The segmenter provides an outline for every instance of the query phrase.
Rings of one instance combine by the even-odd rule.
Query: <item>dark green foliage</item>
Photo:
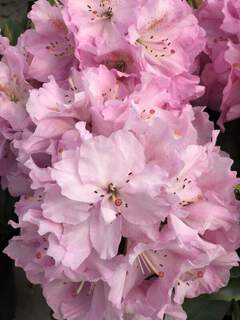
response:
[[[184,304],[184,310],[187,312],[188,316],[188,320],[220,320],[224,319],[225,314],[227,313],[231,305],[231,303],[230,302],[220,301],[212,301],[210,300],[208,295],[204,295],[194,299],[188,299]]]
[[[16,41],[23,31],[30,27],[30,23],[28,19],[26,17],[17,22],[16,20],[9,18],[0,20],[0,24],[1,34],[9,39],[11,44],[14,45],[18,42]]]

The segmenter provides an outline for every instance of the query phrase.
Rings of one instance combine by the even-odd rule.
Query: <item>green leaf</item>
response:
[[[225,124],[225,131],[220,133],[218,137],[217,143],[221,148],[224,151],[229,154],[230,158],[233,159],[234,163],[232,167],[232,170],[234,170],[238,172],[239,175],[240,173],[240,154],[239,150],[240,142],[240,119],[236,119]]]
[[[230,302],[233,300],[240,301],[240,278],[232,278],[229,283],[227,287],[221,289],[216,293],[212,294],[210,297],[211,300],[226,301]]]
[[[14,45],[17,43],[17,40],[20,35],[27,27],[27,18],[25,17],[19,22],[14,20],[9,18],[10,19],[4,19],[0,22],[1,34],[8,38],[11,44]]]
[[[239,278],[240,276],[240,267],[235,267],[231,269],[231,278]]]
[[[232,310],[232,320],[239,320],[240,318],[240,307],[238,302],[234,301],[233,303]]]
[[[231,305],[231,303],[230,302],[222,301],[218,301],[210,300],[208,295],[203,295],[199,297],[194,299],[187,299],[184,303],[183,307],[186,312],[188,316],[187,320],[222,320],[227,312]]]

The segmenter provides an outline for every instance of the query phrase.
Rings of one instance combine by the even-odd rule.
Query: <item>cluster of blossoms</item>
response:
[[[208,103],[210,107],[216,110],[221,110],[221,116],[219,120],[219,125],[223,128],[224,122],[232,120],[240,117],[240,96],[238,93],[240,86],[240,0],[205,0],[198,12],[199,23],[206,30],[206,45],[202,59],[202,65],[201,76],[203,84],[206,86],[206,93],[204,103]]]
[[[200,83],[199,71],[207,88],[204,98],[215,99],[211,86],[221,81],[221,91],[224,86],[222,110],[224,118],[231,94],[238,80],[237,68],[231,57],[231,67],[218,73],[216,64],[222,68],[230,61],[230,54],[238,49],[238,44],[233,41],[238,21],[232,7],[238,1],[222,0],[208,0],[197,13],[184,0],[73,0],[57,1],[53,7],[45,0],[37,0],[28,16],[35,27],[21,35],[16,46],[12,47],[4,37],[0,38],[0,125],[1,143],[0,164],[1,186],[20,198],[16,206],[19,223],[11,222],[12,226],[20,229],[20,235],[13,238],[5,251],[23,269],[32,283],[41,285],[47,301],[54,312],[54,318],[62,320],[128,320],[187,319],[182,307],[184,299],[216,291],[228,283],[230,269],[238,264],[239,259],[235,251],[239,245],[239,207],[232,190],[239,181],[231,170],[232,161],[216,145],[217,133],[202,107],[192,107],[190,103],[204,95],[204,87]],[[218,15],[225,30],[219,32],[217,19],[210,20],[211,14]],[[216,37],[226,33],[232,34],[231,40],[217,41]],[[229,60],[222,64],[224,53],[229,56]],[[233,113],[233,101],[228,116]],[[203,59],[198,55],[206,51]]]

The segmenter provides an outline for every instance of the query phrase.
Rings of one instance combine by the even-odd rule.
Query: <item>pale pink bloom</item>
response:
[[[221,52],[220,48],[226,44],[227,38],[226,34],[221,28],[222,23],[224,18],[223,9],[225,0],[205,0],[196,13],[199,20],[199,24],[206,30],[206,45],[205,50],[212,60],[216,56]]]
[[[124,100],[129,93],[128,89],[121,81],[117,79],[116,74],[112,71],[108,70],[105,66],[101,65],[97,68],[88,68],[83,71],[82,76],[82,81],[84,90],[88,96],[91,106],[96,107],[103,105],[106,101],[117,100]]]
[[[72,118],[78,120],[88,120],[89,116],[87,114],[87,106],[86,95],[83,91],[75,92],[70,84],[68,89],[61,88],[53,77],[49,77],[49,81],[46,83],[44,83],[42,87],[38,89],[32,89],[27,103],[27,110],[33,122],[37,125],[42,119],[57,118]]]
[[[190,269],[184,273],[180,278],[175,288],[176,293],[174,299],[176,303],[182,304],[185,298],[193,298],[202,294],[208,293],[209,294],[217,291],[221,288],[226,286],[229,280],[230,276],[230,269],[234,266],[238,266],[239,258],[236,252],[225,252],[218,256],[209,264],[200,268],[194,269]]]
[[[2,59],[0,62],[0,101],[1,105],[0,116],[3,123],[1,127],[1,132],[7,139],[11,139],[15,136],[17,132],[22,132],[30,123],[28,115],[25,109],[25,105],[29,95],[29,90],[31,87],[25,79],[25,62],[23,58],[18,49],[14,47],[8,46],[5,51]]]
[[[165,314],[165,320],[187,320],[187,315],[185,311],[183,310],[182,306],[174,303],[173,303],[167,307]]]
[[[224,19],[221,28],[222,29],[226,32],[237,36],[239,41],[240,39],[240,35],[239,31],[240,23],[240,4],[239,0],[225,0],[223,9]]]
[[[51,118],[42,120],[38,125],[34,133],[22,141],[22,148],[21,150],[25,155],[21,161],[26,167],[30,169],[29,175],[32,180],[32,188],[35,189],[43,187],[52,182],[50,171],[53,164],[61,159],[62,159],[62,154],[64,150],[71,150],[77,148],[84,141],[92,137],[86,128],[86,122],[79,122],[75,124],[73,120],[64,116],[63,118]]]
[[[75,35],[76,43],[81,55],[81,50],[88,51],[98,55],[105,54],[120,49],[126,42],[123,35],[127,32],[129,25],[133,23],[137,5],[137,1],[133,0],[105,0],[101,1],[95,0],[85,0],[81,1],[73,0],[67,0],[65,4],[65,10],[67,13],[67,23],[73,31]]]
[[[61,264],[66,267],[72,270],[76,270],[86,259],[91,253],[92,247],[90,240],[89,231],[89,221],[85,221],[77,225],[72,225],[64,224],[62,227],[62,231],[61,238],[57,238],[53,235],[49,235],[49,254],[53,257],[57,264]],[[82,214],[79,211],[78,214]]]
[[[88,205],[77,201],[70,200],[62,195],[61,195],[59,186],[53,185],[48,187],[42,206],[43,211],[42,214],[47,218],[57,223],[64,223],[72,225],[81,223],[85,221],[89,218],[90,214],[88,211]],[[68,213],[66,216],[66,211]]]
[[[107,138],[100,136],[88,140],[81,145],[80,149],[73,152],[63,153],[63,160],[55,164],[52,173],[53,177],[61,188],[62,194],[71,200],[83,202],[89,204],[89,210],[94,207],[94,211],[91,215],[90,237],[95,249],[100,252],[102,257],[106,258],[116,255],[121,236],[121,217],[134,224],[139,225],[152,224],[164,218],[167,213],[167,204],[159,195],[161,185],[164,183],[162,170],[156,166],[149,166],[145,164],[144,149],[133,134],[123,131],[118,131]],[[95,236],[106,233],[106,238],[101,241]],[[108,250],[105,248],[108,244]]]
[[[94,134],[101,134],[109,136],[113,132],[122,128],[128,116],[128,110],[129,106],[128,99],[129,88],[119,79],[117,79],[116,74],[112,71],[108,70],[105,66],[101,65],[97,68],[88,68],[83,71],[82,78],[82,83],[89,101],[89,110],[91,117],[91,129]]]
[[[228,82],[223,92],[223,98],[221,108],[221,112],[222,110],[221,116],[219,120],[219,124],[223,127],[224,122],[233,120],[239,118],[240,114],[240,101],[237,93],[239,89],[240,85],[240,66],[239,62],[240,50],[240,44],[235,44],[230,41],[228,43],[228,48],[225,54],[225,58],[231,66],[231,70],[229,75]]]
[[[102,280],[92,282],[86,281],[71,282],[63,279],[64,280],[55,280],[49,283],[43,283],[43,293],[49,305],[54,311],[54,318],[61,320],[65,319],[72,320],[76,320],[80,319],[85,320],[89,319],[94,320],[104,320],[123,319],[119,316],[115,316],[121,312],[114,311],[112,306],[107,301],[108,286]],[[115,317],[113,317],[114,313]]]
[[[214,129],[214,124],[209,120],[209,116],[207,112],[204,111],[205,108],[199,107],[194,107],[193,109],[195,118],[193,119],[192,123],[197,132],[198,136],[197,143],[201,145],[203,145],[211,141],[212,137],[212,133]]]
[[[22,214],[19,212],[20,223],[15,227],[21,227],[21,234],[13,238],[4,252],[15,260],[16,266],[22,267],[25,271],[30,281],[34,283],[41,283],[45,276],[46,269],[50,268],[54,268],[55,262],[52,257],[48,253],[49,248],[48,235],[49,231],[59,237],[60,237],[61,231],[61,226],[54,223],[46,219],[42,219],[41,210],[34,208],[30,208]],[[42,196],[36,194],[35,201],[41,202]],[[39,203],[35,206],[39,208]],[[33,200],[30,206],[34,204]]]
[[[235,173],[230,170],[232,163],[230,159],[220,154],[218,149],[214,147],[213,143],[205,146],[188,146],[180,156],[180,158],[184,164],[178,173],[169,182],[168,192],[172,193],[176,198],[179,208],[176,212],[179,210],[178,215],[182,217],[186,223],[198,231],[202,236],[207,231],[220,230],[223,228],[226,232],[233,227],[238,219],[238,208],[232,191],[237,180]],[[212,217],[209,217],[210,210]],[[219,163],[216,169],[216,163]]]
[[[24,72],[24,67],[25,67],[23,58],[18,51],[18,50],[12,47],[5,50],[4,57],[0,63],[0,98],[1,108],[0,117],[7,121],[14,131],[23,129],[26,125],[28,116],[25,110],[25,104],[28,97],[28,90],[30,89],[30,85],[25,81]]]
[[[139,48],[139,58],[145,69],[152,71],[159,68],[159,72],[170,76],[178,74],[184,71],[189,71],[196,57],[204,47],[204,32],[199,26],[197,20],[194,16],[189,6],[184,1],[166,0],[162,1],[151,0],[144,1],[136,16],[136,22],[129,29],[129,33],[128,37],[131,44]]]
[[[15,206],[19,223],[11,222],[13,228],[20,228],[20,234],[11,240],[5,251],[26,273],[30,281],[41,284],[48,303],[58,320],[187,320],[182,305],[185,299],[216,291],[227,284],[231,267],[238,265],[239,259],[235,251],[240,245],[239,224],[239,206],[234,196],[234,187],[239,181],[231,170],[232,161],[216,146],[217,134],[203,107],[192,108],[191,102],[197,105],[201,100],[216,107],[222,102],[222,122],[238,117],[239,55],[238,32],[239,1],[225,0],[206,0],[198,11],[194,10],[183,0],[70,0],[58,1],[52,7],[47,0],[37,0],[29,14],[35,28],[24,32],[15,48],[10,46],[6,38],[0,37],[0,54],[4,56],[0,62],[0,168],[1,185],[16,196],[24,194]],[[207,86],[204,98],[195,102],[204,92],[198,73],[202,83]]]
[[[19,44],[26,57],[29,64],[28,72],[28,76],[41,82],[47,81],[49,75],[54,75],[57,80],[62,80],[67,78],[74,63],[74,42],[73,37],[65,25],[60,8],[55,6],[51,6],[47,0],[38,0],[33,6],[29,16],[35,26],[35,30],[27,30],[20,39]]]
[[[61,277],[69,272],[70,274],[80,266],[81,262],[85,260],[91,252],[91,246],[87,247],[87,243],[90,243],[88,230],[90,229],[85,222],[80,225],[64,224],[58,223],[57,219],[51,219],[50,210],[45,210],[46,206],[44,200],[44,194],[41,192],[37,192],[32,195],[27,195],[21,199],[17,206],[18,217],[20,221],[18,227],[22,228],[20,236],[14,237],[5,251],[8,255],[15,259],[17,266],[21,266],[27,273],[29,279],[35,283],[43,282],[44,279],[51,278],[55,273],[55,277]],[[52,210],[56,207],[52,201]],[[63,206],[64,201],[60,202]],[[45,202],[48,206],[48,201]],[[80,211],[80,204],[78,208]],[[42,205],[43,211],[41,209]]]
[[[8,169],[4,172],[3,173],[1,177],[1,185],[3,189],[8,189],[10,195],[14,197],[18,197],[30,191],[30,189],[31,181],[28,175],[28,171],[23,165],[19,163],[15,160],[14,162],[10,163],[10,168],[8,172]],[[4,171],[7,168],[3,166],[2,170]],[[3,161],[5,160],[9,161],[9,159],[3,159]],[[2,161],[0,161],[0,166],[2,163]]]
[[[148,120],[152,119],[156,117],[159,109],[174,111],[181,111],[185,108],[185,104],[191,99],[195,99],[202,94],[204,89],[198,83],[199,79],[197,77],[186,74],[182,74],[171,78],[169,78],[163,75],[159,76],[155,76],[151,74],[147,73],[142,73],[141,80],[141,84],[136,87],[135,91],[131,94],[130,99],[135,109],[141,111],[141,118]],[[159,117],[163,117],[160,114]]]
[[[194,119],[194,113],[191,106],[185,106],[182,111],[176,110],[164,110],[160,108],[153,108],[157,111],[153,113],[150,106],[148,113],[143,111],[148,109],[136,104],[135,106],[135,110],[131,112],[125,127],[134,132],[144,146],[147,161],[156,164],[166,171],[168,176],[171,177],[178,173],[179,170],[182,165],[182,161],[179,156],[179,152],[181,152],[190,144],[198,144],[199,142],[198,133],[195,127],[197,120],[193,123]],[[145,99],[141,98],[140,102]],[[146,113],[148,116],[144,117]]]
[[[2,178],[1,180],[1,184],[4,189],[8,187],[13,196],[18,196],[26,192],[29,188],[29,179],[27,175],[27,170],[17,163],[17,151],[14,147],[14,139],[21,140],[22,135],[24,130],[31,126],[31,122],[25,109],[25,104],[27,100],[30,86],[25,79],[25,65],[24,60],[19,51],[15,48],[8,45],[5,49],[3,58],[0,62],[0,115],[1,149],[0,158],[1,170],[0,174]]]
[[[206,240],[211,242],[217,244],[221,245],[226,251],[230,252],[236,250],[236,248],[239,248],[240,244],[239,225],[235,223],[234,224],[230,224],[227,229],[221,228],[220,229],[211,231],[212,230],[207,230],[204,235],[204,237]]]
[[[103,263],[95,253],[90,256],[92,249],[90,244],[89,233],[88,215],[85,204],[76,203],[74,208],[71,200],[72,210],[72,218],[69,218],[65,223],[61,223],[64,213],[70,202],[67,198],[61,198],[58,188],[52,187],[46,195],[41,189],[33,194],[26,194],[17,205],[17,211],[19,219],[19,224],[11,223],[16,228],[21,227],[20,236],[14,237],[4,251],[15,260],[17,266],[21,266],[27,273],[28,278],[35,283],[40,283],[54,279],[61,279],[68,276],[75,281],[82,277],[90,279],[110,276],[110,271],[114,269],[116,262]],[[59,210],[59,214],[53,218],[52,214],[54,210]],[[53,193],[58,194],[58,196],[52,197]],[[74,218],[74,214],[78,216],[78,220]],[[54,202],[61,199],[61,202]],[[85,214],[85,218],[80,216]],[[85,261],[89,256],[89,260]]]
[[[239,85],[239,77],[237,67],[238,63],[239,51],[238,45],[239,39],[239,34],[237,30],[239,10],[239,2],[228,0],[225,1],[207,0],[200,9],[199,16],[200,25],[207,31],[207,41],[206,52],[211,61],[206,64],[202,72],[201,78],[206,87],[206,94],[205,98],[209,107],[216,110],[221,110],[221,116],[219,122],[220,125],[223,129],[224,122],[239,118],[239,101],[236,93]]]
[[[162,230],[157,241],[151,244],[138,244],[134,247],[129,242],[129,264],[121,264],[116,272],[118,280],[114,277],[109,281],[111,288],[109,298],[112,303],[117,306],[121,305],[135,313],[141,314],[149,317],[154,320],[157,315],[162,319],[171,304],[171,297],[174,296],[174,289],[182,275],[193,266],[200,267],[207,265],[214,259],[225,251],[219,246],[212,244],[201,239],[196,230],[192,229],[177,218],[173,216],[169,216],[166,224],[162,226]],[[121,281],[122,285],[116,286],[116,281]]]
[[[88,110],[88,106],[86,94],[82,91],[77,91],[77,74],[73,73],[73,78],[70,78],[66,88],[62,88],[56,82],[54,78],[50,77],[49,82],[44,84],[40,89],[32,89],[27,103],[27,110],[32,120],[37,125],[32,133],[25,136],[20,147],[21,151],[26,154],[21,156],[20,161],[30,169],[30,176],[33,181],[32,188],[36,189],[51,181],[49,170],[53,163],[61,159],[61,155],[64,150],[73,149],[80,145],[82,141],[91,135],[86,128],[86,123],[78,120],[90,121],[90,115]]]
[[[202,97],[198,103],[204,105],[206,105],[213,110],[218,111],[219,111],[220,106],[222,101],[222,97],[223,91],[227,81],[226,77],[228,73],[220,71],[220,73],[213,63],[209,63],[205,65],[203,70],[201,74],[201,79],[203,83],[206,87],[206,94]],[[228,65],[228,70],[226,71],[229,71],[229,67]],[[225,65],[225,60],[224,63]]]
[[[1,186],[3,190],[8,189],[11,195],[16,197],[29,191],[30,184],[31,182],[28,176],[28,173],[25,167],[16,161],[17,154],[17,150],[13,148],[12,143],[8,140],[1,134],[0,142],[0,166]],[[2,130],[4,127],[0,121]]]
[[[224,55],[227,48],[228,35],[221,28],[223,22],[224,16],[223,14],[224,0],[206,0],[199,9],[197,13],[201,27],[205,28],[206,34],[206,45],[205,50],[207,57],[203,56],[204,58],[200,61],[202,70],[201,75],[202,82],[206,87],[206,95],[202,101],[212,109],[219,111],[222,98],[222,92],[227,82],[230,69],[229,65],[225,59]]]

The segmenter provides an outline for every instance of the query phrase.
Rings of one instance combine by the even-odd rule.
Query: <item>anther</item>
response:
[[[160,278],[162,278],[166,275],[165,274],[163,271],[160,271],[158,275],[159,275]]]
[[[36,258],[39,259],[41,259],[42,255],[41,252],[37,252],[36,254]]]

